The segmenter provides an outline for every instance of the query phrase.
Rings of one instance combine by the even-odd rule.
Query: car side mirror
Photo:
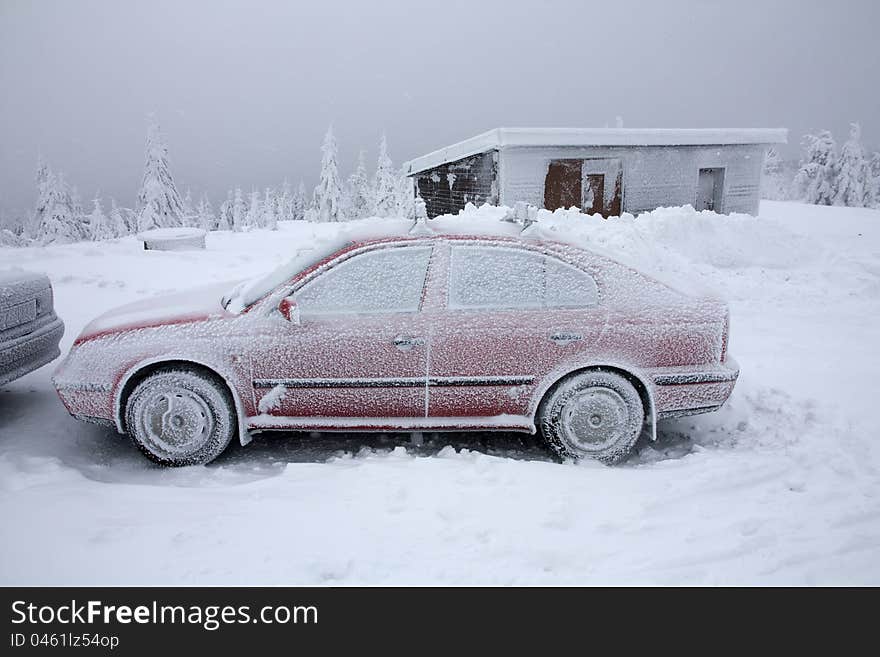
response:
[[[282,316],[288,321],[299,326],[300,322],[300,312],[296,300],[292,295],[287,297],[283,298],[279,304],[278,309]]]

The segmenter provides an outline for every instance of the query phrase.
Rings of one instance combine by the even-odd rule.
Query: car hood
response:
[[[178,293],[153,297],[117,307],[97,317],[88,324],[76,340],[75,344],[107,335],[129,330],[202,321],[209,318],[231,315],[222,308],[221,301],[222,295],[230,290],[238,281],[207,285]]]

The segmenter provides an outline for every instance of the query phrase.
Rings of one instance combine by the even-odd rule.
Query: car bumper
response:
[[[0,384],[4,384],[20,377],[56,359],[60,354],[59,344],[64,332],[64,325],[61,319],[57,318],[51,322],[30,333],[0,344]]]
[[[730,396],[739,374],[739,366],[733,358],[728,358],[723,362],[713,366],[700,366],[662,369],[653,371],[651,375],[654,386],[654,405],[658,419],[697,414],[717,410]]]

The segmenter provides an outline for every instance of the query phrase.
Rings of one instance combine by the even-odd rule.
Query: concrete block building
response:
[[[405,166],[426,206],[430,217],[457,212],[469,202],[479,205],[485,203],[513,206],[518,200],[547,209],[578,207],[587,212],[610,216],[626,212],[636,214],[663,206],[693,205],[697,210],[713,210],[720,213],[757,213],[764,156],[770,146],[787,142],[786,129],[626,129],[498,128],[432,152],[408,162]]]

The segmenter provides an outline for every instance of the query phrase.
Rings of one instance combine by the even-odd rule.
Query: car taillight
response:
[[[723,325],[722,334],[721,348],[720,361],[723,362],[726,360],[729,339],[730,321],[730,316],[729,311],[726,311]]]

